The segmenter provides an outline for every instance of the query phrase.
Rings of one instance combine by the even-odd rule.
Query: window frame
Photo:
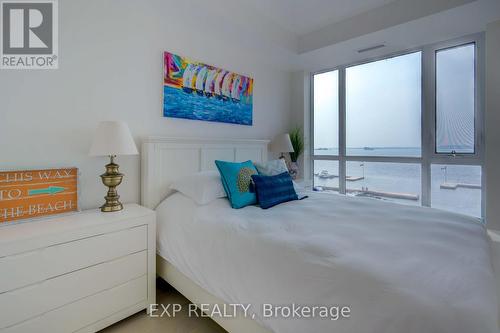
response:
[[[339,67],[329,69],[313,72],[315,73],[310,73],[310,101],[311,107],[310,128],[311,138],[310,142],[311,148],[311,154],[314,158],[314,139],[315,135],[314,128],[314,76],[320,74],[328,73],[329,72],[338,71],[338,91],[339,101],[342,96],[340,95],[341,87],[344,83],[344,79],[340,76],[343,75],[339,69],[338,70]],[[338,157],[341,153],[342,142],[340,141],[342,137],[340,133],[342,125],[340,124],[341,115],[340,103],[339,108],[338,114],[339,118],[339,126],[338,149],[339,155],[317,155],[317,159],[323,156],[327,158],[324,160],[337,160],[339,159],[330,159],[330,157]],[[314,162],[311,158],[311,167],[313,167]]]
[[[484,38],[474,38],[470,36],[427,46],[427,51],[433,55],[428,59],[429,63],[427,77],[429,80],[429,97],[432,101],[430,113],[432,117],[432,133],[431,131],[433,145],[432,158],[451,157],[457,157],[460,159],[481,158],[484,153],[484,145],[480,143],[483,136],[484,126],[483,116],[484,114],[483,104],[484,96],[482,99],[481,92],[484,91],[480,77],[484,78],[484,71],[482,67],[481,57],[484,56]],[[437,153],[436,133],[437,129],[437,79],[436,75],[437,69],[437,63],[436,58],[437,52],[472,44],[475,46],[475,55],[474,84],[475,88],[474,95],[474,125],[475,129],[474,146],[474,153],[458,153],[454,155],[450,153]]]
[[[431,164],[476,165],[481,167],[481,220],[485,215],[485,194],[486,190],[484,160],[484,111],[485,45],[484,33],[479,33],[451,40],[409,49],[371,58],[310,73],[310,152],[310,164],[311,176],[314,182],[314,160],[326,160],[339,161],[339,193],[346,194],[346,166],[348,161],[371,162],[416,163],[421,165],[421,206],[430,207],[432,202],[431,193]],[[346,156],[346,68],[409,54],[416,52],[421,52],[421,141],[421,157]],[[475,44],[475,122],[475,142],[474,153],[465,153],[449,154],[436,152],[436,51],[473,43]],[[315,155],[314,146],[314,75],[320,74],[338,69],[339,81],[338,91],[339,101],[338,139],[339,145],[339,155]]]

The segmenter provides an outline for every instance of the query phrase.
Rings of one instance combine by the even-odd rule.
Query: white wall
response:
[[[500,229],[500,148],[500,133],[499,129],[500,123],[500,20],[488,25],[486,31],[486,119],[485,123],[486,143],[486,180],[487,184],[486,203],[486,218],[489,228]]]
[[[61,0],[59,4],[59,31],[60,69],[48,71],[0,71],[0,170],[56,166],[78,166],[81,170],[81,202],[83,208],[98,207],[106,191],[98,176],[103,172],[106,158],[87,157],[93,133],[99,121],[119,119],[128,123],[139,147],[141,136],[158,135],[186,137],[270,138],[289,129],[290,89],[290,73],[286,71],[284,57],[288,51],[285,46],[277,46],[258,37],[258,31],[252,31],[248,24],[255,24],[261,29],[267,23],[249,19],[241,25],[224,12],[223,2],[156,0],[141,1],[133,0],[114,1],[110,0],[73,1]],[[253,127],[167,118],[162,118],[162,52],[167,50],[211,64],[252,76],[255,81]],[[119,190],[123,202],[139,202],[140,174],[139,156],[117,158],[126,177]]]

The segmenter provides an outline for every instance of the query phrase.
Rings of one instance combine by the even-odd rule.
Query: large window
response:
[[[346,154],[358,156],[421,156],[421,133],[420,129],[421,109],[421,51],[409,54],[346,68]]]
[[[314,75],[314,103],[315,107],[314,120],[314,153],[318,155],[338,155],[339,142],[338,131],[339,106],[338,101],[338,70]]]
[[[474,153],[475,131],[474,125],[475,121],[475,44],[469,44],[460,46],[436,51],[436,153]]]
[[[312,76],[313,138],[313,177],[315,190],[334,191],[353,196],[364,196],[406,204],[427,206],[457,212],[476,217],[482,217],[482,169],[483,161],[482,128],[482,112],[477,85],[480,65],[482,60],[478,45],[482,43],[482,35],[424,47],[412,52],[352,65],[339,67],[331,71],[323,71]]]
[[[454,165],[432,164],[431,171],[432,207],[453,211],[477,217],[481,217],[481,167],[474,165]]]
[[[420,184],[421,186],[421,169],[419,164],[412,163],[370,162],[347,161],[346,191],[348,195],[373,197],[383,200],[395,201],[401,203],[415,205],[419,205],[421,201]]]
[[[314,163],[314,176],[315,178],[314,185],[317,190],[324,191],[330,191],[339,192],[339,165],[338,161],[326,160],[315,160]]]

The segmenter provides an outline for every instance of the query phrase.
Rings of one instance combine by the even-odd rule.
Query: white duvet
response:
[[[226,199],[219,199],[202,207],[177,192],[165,200],[158,208],[158,250],[160,254],[201,287],[228,303],[250,304],[258,322],[275,332],[390,333],[483,333],[496,332],[497,306],[489,245],[485,228],[474,219],[457,214],[427,208],[399,205],[366,198],[354,198],[331,194],[311,193],[307,200],[289,202],[264,211],[257,206],[233,210]],[[350,318],[334,321],[327,319],[307,319],[263,318],[262,307],[264,303],[279,305],[341,305],[351,307]]]

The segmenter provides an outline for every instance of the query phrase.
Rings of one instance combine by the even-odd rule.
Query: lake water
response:
[[[350,195],[366,195],[367,191],[387,192],[408,195],[419,199],[413,200],[378,197],[382,200],[390,200],[405,204],[421,205],[421,164],[400,163],[358,162],[350,161],[346,165],[346,174],[348,178],[346,185]],[[463,184],[481,186],[481,167],[477,166],[453,165],[442,165],[432,164],[431,169],[431,195],[432,207],[453,211],[481,218],[481,188],[468,188],[459,186],[455,189],[447,189],[441,188],[441,184]],[[338,188],[339,184],[338,177],[327,179],[318,176],[325,171],[330,175],[338,176],[338,161],[331,161],[315,160],[314,165],[314,186],[319,189],[323,187]],[[370,150],[362,148],[348,149],[348,154],[356,156],[364,155],[373,156],[409,156],[418,157],[420,153],[418,148],[385,148]],[[324,154],[324,150],[319,152]]]

